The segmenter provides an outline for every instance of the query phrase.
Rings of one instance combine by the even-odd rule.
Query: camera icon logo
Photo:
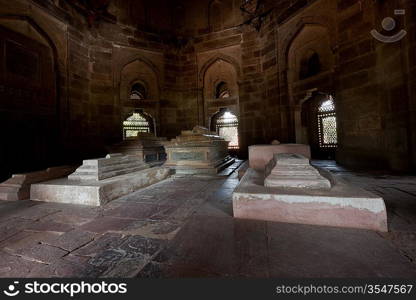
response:
[[[19,281],[14,281],[14,283],[9,285],[7,290],[4,290],[3,293],[7,296],[12,297],[17,296],[20,292],[16,287],[19,283]]]
[[[374,29],[371,32],[372,36],[379,41],[385,43],[393,43],[397,42],[401,40],[407,35],[407,31],[405,30],[401,30],[397,33],[396,34],[391,36],[387,36],[381,33]],[[384,30],[389,32],[395,29],[397,24],[395,19],[391,17],[387,17],[385,18],[384,18],[381,25]],[[395,15],[405,15],[405,10],[395,10]]]

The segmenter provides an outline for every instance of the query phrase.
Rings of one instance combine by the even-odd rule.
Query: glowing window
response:
[[[229,149],[239,149],[238,126],[238,119],[235,115],[228,111],[226,111],[216,119],[216,128],[218,135],[224,138],[225,140],[230,142],[229,145]]]
[[[337,147],[337,123],[334,103],[333,99],[330,95],[327,100],[322,103],[318,108],[318,120],[319,140],[319,144],[321,148],[333,148]]]
[[[133,115],[126,119],[123,123],[123,127],[124,139],[133,138],[133,137],[137,137],[139,133],[147,133],[151,132],[150,129],[150,125],[147,119],[140,113],[133,113]]]
[[[335,107],[334,102],[332,97],[330,95],[330,98],[322,103],[319,107],[318,110],[320,112],[335,112]]]

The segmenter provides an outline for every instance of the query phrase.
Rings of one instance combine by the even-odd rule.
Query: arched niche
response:
[[[124,67],[121,72],[120,83],[120,98],[122,102],[128,100],[130,95],[131,89],[134,84],[139,82],[144,85],[147,89],[147,100],[159,100],[159,90],[158,77],[156,73],[151,66],[150,66],[145,62],[141,60],[135,60]]]
[[[287,61],[288,69],[288,81],[291,83],[310,78],[326,71],[330,71],[333,67],[334,63],[334,56],[332,50],[330,36],[326,27],[318,24],[308,24],[303,27],[294,38],[288,49]],[[313,64],[317,64],[319,61],[319,70],[314,70],[310,75],[305,68],[311,68]]]
[[[153,130],[156,134],[159,123],[159,97],[160,93],[159,88],[159,80],[158,75],[153,66],[141,59],[137,59],[124,66],[121,71],[120,78],[120,102],[122,110],[121,123],[135,110],[142,110],[143,113],[151,115],[155,125]],[[132,97],[132,91],[139,86],[144,99],[138,99],[138,97]]]
[[[205,126],[210,125],[210,118],[222,108],[226,108],[233,112],[237,117],[239,114],[239,91],[237,78],[238,78],[237,71],[233,64],[225,60],[218,58],[209,65],[204,72],[203,83],[203,91],[205,119]],[[225,88],[228,94],[228,97],[218,97],[218,89]]]
[[[319,94],[334,94],[333,71],[334,71],[335,59],[333,51],[333,41],[331,37],[330,32],[326,26],[319,24],[304,24],[293,37],[290,44],[288,44],[286,66],[287,64],[287,74],[289,102],[292,108],[293,122],[291,125],[294,130],[295,138],[297,143],[307,143],[310,141],[306,137],[305,130],[308,130],[302,124],[302,117],[304,114],[304,103]]]
[[[139,80],[131,84],[130,92],[130,96],[129,97],[130,101],[134,101],[134,102],[148,99],[148,89],[145,83]]]

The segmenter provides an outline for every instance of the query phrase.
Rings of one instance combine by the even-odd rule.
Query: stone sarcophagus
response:
[[[62,166],[60,167],[55,167],[49,168],[45,170],[39,171],[23,174],[16,174],[6,181],[0,184],[0,200],[13,201],[21,200],[25,200],[30,198],[30,191],[31,185],[44,181],[50,180],[66,176],[71,173],[75,171],[76,167],[72,166]]]
[[[30,200],[49,202],[67,203],[97,206],[103,205],[117,198],[127,195],[145,187],[166,179],[170,174],[169,168],[159,167],[151,167],[134,156],[125,156],[116,152],[115,154],[110,154],[103,158],[84,160],[82,165],[66,178],[62,178],[31,185],[30,196]]]
[[[233,193],[233,213],[235,218],[291,223],[327,226],[345,227],[367,229],[383,232],[387,232],[387,215],[384,200],[379,196],[355,186],[353,186],[327,171],[311,166],[308,158],[302,155],[294,153],[277,153],[263,171],[249,168]]]
[[[256,170],[264,170],[265,166],[272,160],[275,154],[284,153],[290,153],[299,154],[311,159],[311,151],[309,145],[299,144],[281,144],[277,141],[275,141],[269,145],[255,145],[249,146],[249,167]]]
[[[222,169],[233,163],[234,159],[228,155],[228,146],[229,142],[205,128],[197,126],[192,131],[182,131],[181,135],[170,141],[165,143],[165,149],[167,153],[167,160],[164,166],[170,167],[176,171],[176,174],[215,174]]]
[[[163,145],[166,141],[166,138],[156,137],[150,133],[139,133],[137,137],[127,139],[120,143],[109,147],[110,153],[121,153],[124,155],[135,156],[141,161],[146,163],[152,166],[157,165],[161,165],[166,159],[166,153]]]
[[[278,154],[275,154],[273,158],[265,168],[265,177],[264,186],[267,187],[295,188],[316,189],[330,189],[331,187],[330,181],[321,175],[318,170],[311,165],[309,159],[302,155],[291,153],[282,153]]]

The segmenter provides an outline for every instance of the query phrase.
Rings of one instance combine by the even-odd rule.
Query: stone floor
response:
[[[416,177],[401,177],[379,173],[351,172],[327,161],[318,161],[317,165],[331,170],[334,174],[383,196],[388,207],[390,233],[384,234],[360,230],[242,220],[233,219],[231,199],[232,192],[238,182],[236,171],[229,176],[172,178],[112,202],[102,208],[23,201],[17,202],[0,202],[0,277],[141,277],[161,278],[180,277],[385,277],[416,278]],[[238,163],[230,168],[237,168]]]

